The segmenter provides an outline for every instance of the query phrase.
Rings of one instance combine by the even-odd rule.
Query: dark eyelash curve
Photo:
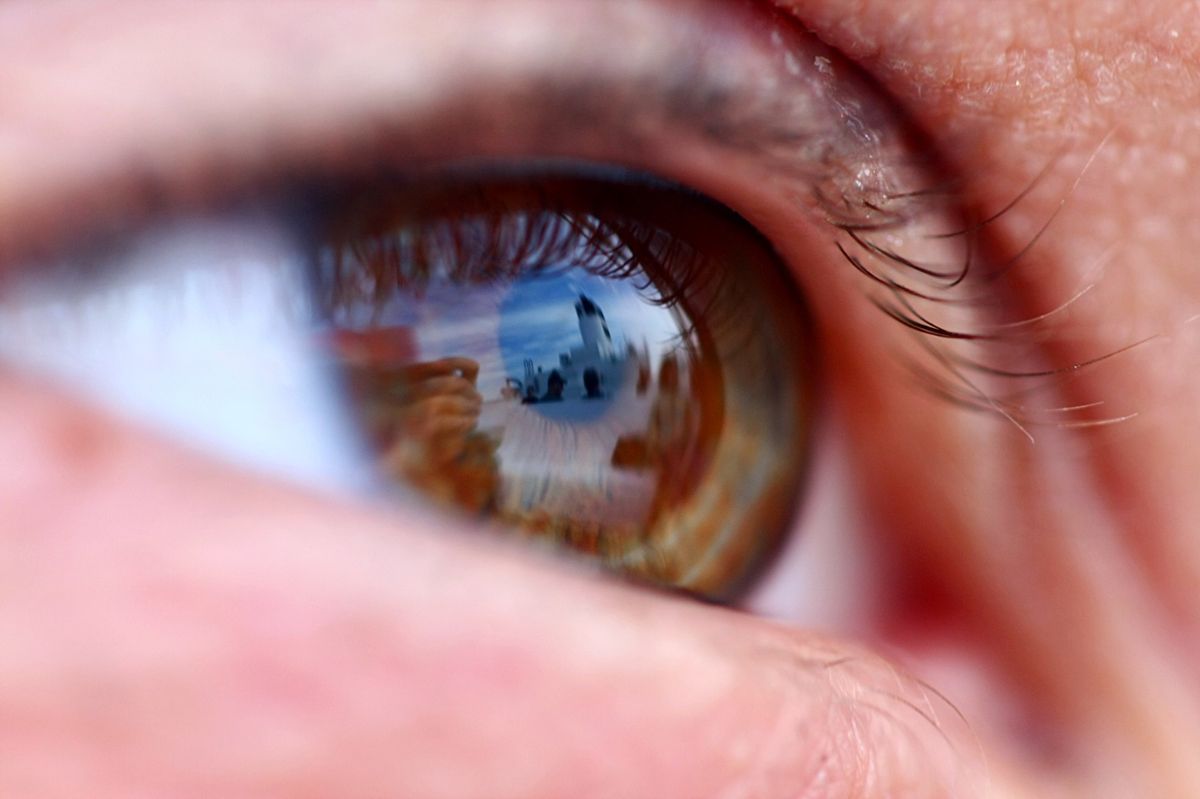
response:
[[[963,210],[966,199],[956,184],[947,181],[929,187],[883,192],[867,197],[815,187],[812,194],[826,222],[842,234],[833,244],[844,260],[873,287],[868,299],[884,316],[920,338],[927,362],[900,355],[915,384],[935,396],[966,409],[997,415],[1034,442],[1033,429],[1043,425],[1059,428],[1092,428],[1116,424],[1137,417],[1137,411],[1103,416],[1104,399],[1062,404],[1036,402],[1037,397],[1158,337],[1153,335],[1090,357],[1060,365],[1042,364],[1030,369],[1028,360],[1031,343],[1053,340],[1062,316],[1097,285],[1089,282],[1053,309],[1016,320],[990,320],[988,311],[1019,265],[1025,264],[1077,190],[1087,171],[1112,133],[1097,144],[1047,218],[1010,257],[989,259],[984,239],[995,224],[1034,194],[1060,163],[1065,151],[1052,158],[1015,197],[988,215]],[[876,238],[891,234],[907,243],[926,241],[958,242],[962,253],[959,267],[924,262],[921,257],[903,254],[894,243],[882,243]],[[968,217],[952,230],[922,230],[934,219],[953,218],[956,213]]]

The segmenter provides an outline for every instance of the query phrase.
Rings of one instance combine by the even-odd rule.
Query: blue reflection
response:
[[[641,302],[631,282],[596,277],[583,269],[576,268],[531,276],[515,282],[500,306],[499,343],[502,359],[508,374],[508,384],[516,390],[524,404],[532,405],[545,417],[576,422],[596,419],[605,414],[632,370],[636,371],[635,354],[630,341],[612,328],[603,308],[606,303],[611,307],[626,306],[631,300]]]

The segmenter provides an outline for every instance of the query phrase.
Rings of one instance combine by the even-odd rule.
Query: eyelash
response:
[[[440,276],[462,285],[521,277],[545,272],[567,261],[597,276],[619,280],[648,277],[652,286],[674,285],[678,289],[646,298],[660,307],[673,308],[686,296],[701,273],[699,252],[675,236],[665,242],[656,226],[604,205],[613,199],[594,189],[581,197],[579,182],[546,180],[509,187],[494,187],[489,196],[456,194],[443,213],[438,213],[439,199],[422,192],[423,213],[438,218],[436,227],[424,226],[409,207],[391,207],[377,196],[359,199],[344,216],[352,222],[333,232],[333,240],[347,243],[324,248],[318,259],[319,290],[332,313],[348,304],[366,301],[382,307],[399,289],[421,294],[439,265],[453,264],[451,272]],[[344,295],[340,288],[365,286],[369,297]],[[650,185],[642,185],[642,192],[654,191]],[[513,224],[515,217],[525,223],[519,226]]]
[[[1014,295],[1011,285],[1015,268],[1041,243],[1103,145],[1103,140],[1074,178],[1066,195],[1026,242],[1008,259],[994,259],[988,230],[1034,193],[1058,164],[1058,158],[1046,165],[1016,197],[988,216],[969,208],[969,200],[952,182],[852,199],[845,195],[835,202],[818,188],[813,195],[827,222],[842,235],[833,242],[842,259],[877,290],[868,292],[869,301],[888,319],[918,337],[928,361],[904,358],[911,377],[920,388],[960,408],[996,416],[1011,424],[1032,443],[1036,440],[1031,428],[1046,426],[1074,429],[1108,426],[1132,419],[1136,412],[1110,416],[1095,415],[1105,400],[1078,401],[1063,405],[1026,405],[1025,398],[1057,388],[1066,380],[1149,342],[1152,336],[1086,359],[1058,365],[1040,363],[1032,369],[1028,365],[1035,344],[1055,337],[1059,317],[1096,285],[1089,283],[1054,308],[1013,321],[993,319],[994,309],[979,320],[980,310],[999,304],[996,298]],[[900,231],[901,245],[922,240],[961,242],[960,266],[923,262],[919,256],[907,256],[894,246],[878,243],[872,237]],[[965,323],[939,320],[938,311],[953,313],[956,309],[973,309]],[[957,217],[965,220],[950,231],[938,230],[930,221]],[[1011,389],[1012,381],[1023,381],[1021,388]]]
[[[446,196],[438,198],[415,186],[415,196],[372,193],[359,197],[342,218],[355,221],[340,226],[331,237],[346,244],[322,248],[315,265],[316,291],[329,317],[365,301],[381,309],[398,290],[421,293],[428,284],[435,264],[454,264],[452,273],[439,276],[459,285],[528,277],[560,267],[565,261],[600,278],[634,282],[643,301],[669,310],[680,305],[689,310],[678,318],[704,317],[706,326],[733,342],[748,336],[744,320],[721,312],[719,298],[743,295],[743,287],[730,270],[714,269],[707,256],[718,232],[682,229],[673,205],[680,190],[637,176],[581,165],[569,171],[577,177],[565,180],[544,176],[535,182],[498,183],[470,198],[452,180],[440,187]],[[521,229],[514,228],[512,212],[520,208],[540,208]],[[609,183],[587,181],[589,173],[617,179],[633,190],[613,191]],[[419,223],[419,216],[432,214],[440,220],[433,229]],[[682,342],[695,334],[695,328],[684,326],[677,335]],[[704,196],[692,194],[692,202],[712,204]],[[479,260],[484,252],[505,257]],[[423,207],[414,218],[413,200]],[[353,295],[345,294],[346,287],[360,288]],[[441,201],[447,202],[444,215],[438,212]],[[406,219],[416,222],[405,229]]]

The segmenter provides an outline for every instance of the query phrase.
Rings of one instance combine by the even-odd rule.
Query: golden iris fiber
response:
[[[384,476],[402,487],[531,539],[563,545],[635,578],[722,599],[744,585],[782,537],[794,512],[807,455],[813,373],[804,308],[770,249],[744,222],[709,200],[660,184],[545,177],[539,179],[423,182],[362,194],[337,206],[315,261],[316,282],[323,309],[322,335],[345,376],[357,419]]]

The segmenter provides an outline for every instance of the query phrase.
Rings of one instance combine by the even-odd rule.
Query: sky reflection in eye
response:
[[[487,513],[522,529],[548,529],[588,552],[637,538],[650,512],[660,477],[655,461],[691,459],[704,442],[696,441],[700,396],[677,402],[682,365],[690,360],[682,326],[670,309],[648,301],[631,281],[600,277],[578,266],[561,265],[512,282],[431,286],[419,297],[398,293],[370,329],[359,332],[390,351],[404,341],[401,373],[382,387],[395,439],[383,446],[384,467],[396,477],[475,512]]]

